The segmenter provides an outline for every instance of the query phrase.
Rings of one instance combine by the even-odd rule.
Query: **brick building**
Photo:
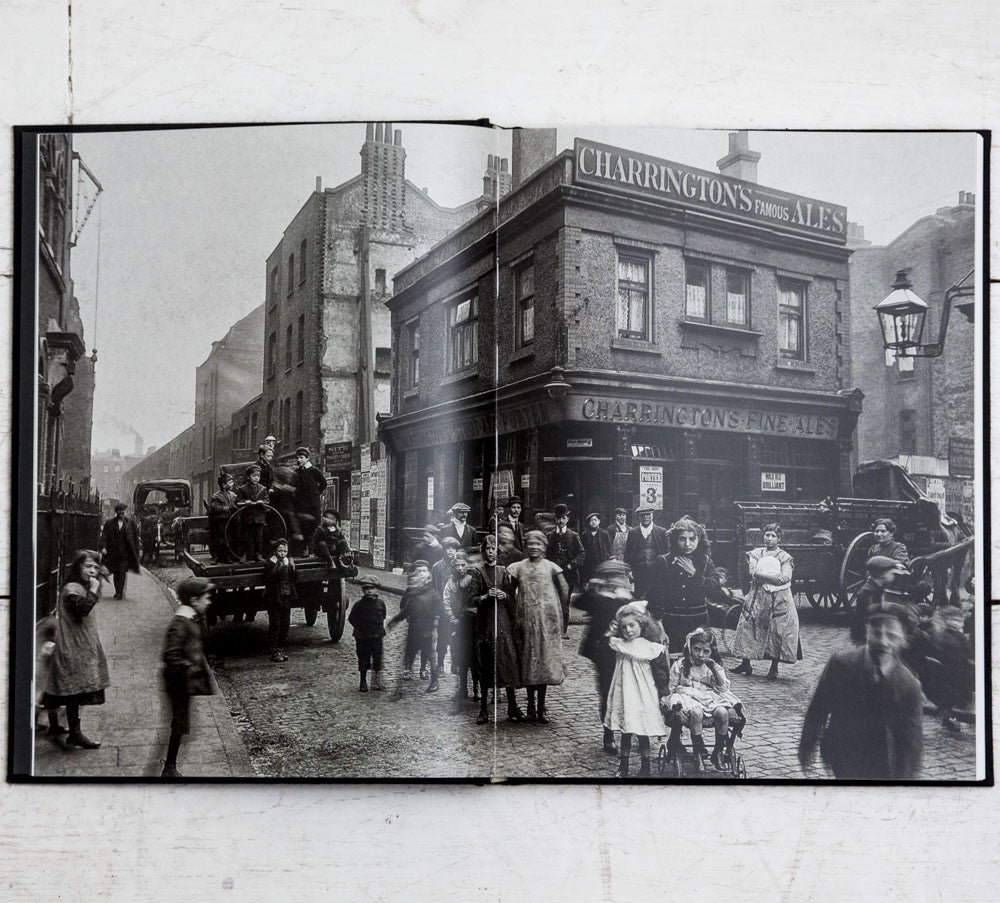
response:
[[[157,448],[151,448],[145,456],[131,464],[122,475],[121,484],[122,497],[130,504],[134,488],[140,481],[170,478],[190,479],[195,467],[195,426],[192,425],[165,444]]]
[[[136,480],[130,478],[131,472],[144,461],[146,456],[143,449],[141,436],[136,435],[136,448],[130,453],[123,454],[119,448],[112,448],[108,450],[95,452],[91,460],[92,481],[94,490],[100,494],[103,504],[103,513],[107,516],[113,516],[114,505],[121,501],[131,505],[131,496]]]
[[[276,459],[289,459],[298,445],[309,446],[320,463],[327,445],[349,443],[357,447],[375,441],[376,413],[389,411],[390,359],[390,324],[385,301],[390,291],[387,275],[397,271],[478,212],[477,200],[457,208],[444,208],[406,178],[402,134],[389,123],[369,123],[361,150],[361,174],[334,188],[323,189],[320,179],[266,261],[265,275],[264,365],[260,399],[238,412],[229,425],[230,442],[255,449],[254,436],[276,435]],[[349,502],[350,468],[327,474],[330,484],[328,503],[347,510]],[[491,160],[498,180],[509,177],[498,160]]]
[[[261,358],[263,353],[264,306],[260,305],[233,325],[223,338],[212,343],[212,350],[196,371],[196,383],[193,464],[191,472],[194,511],[207,510],[208,500],[218,487],[216,481],[221,465],[230,462],[230,427],[233,413],[258,391]],[[177,473],[162,476],[183,476]]]
[[[956,206],[942,207],[932,215],[923,217],[884,247],[856,241],[850,263],[853,363],[855,380],[865,393],[865,413],[858,422],[857,460],[891,459],[905,465],[922,488],[971,520],[973,515],[971,469],[956,462],[955,451],[962,449],[968,454],[975,436],[974,413],[974,323],[959,310],[952,310],[943,354],[937,358],[887,359],[873,307],[890,292],[896,272],[906,270],[914,291],[930,305],[924,330],[924,341],[936,341],[945,291],[962,280],[975,266],[976,199],[971,192],[961,192]]]
[[[78,300],[74,297],[71,270],[71,251],[75,242],[73,188],[80,162],[73,150],[71,133],[41,134],[38,139],[39,170],[38,293],[38,419],[37,480],[44,493],[59,485],[87,495],[90,490],[90,456],[93,414],[94,364],[87,354]],[[76,214],[82,228],[83,214],[77,210]]]
[[[862,403],[849,369],[848,257],[845,208],[756,185],[757,154],[747,147],[745,133],[734,133],[718,174],[579,139],[556,157],[554,134],[541,169],[514,159],[515,186],[507,196],[396,275],[390,300],[394,355],[391,418],[383,421],[380,435],[390,451],[391,558],[398,564],[406,557],[405,529],[439,519],[458,498],[473,506],[469,521],[484,526],[491,495],[521,494],[529,513],[568,501],[577,524],[584,514],[652,500],[663,525],[687,512],[708,525],[723,546],[733,538],[734,500],[806,501],[850,491],[852,438]]]

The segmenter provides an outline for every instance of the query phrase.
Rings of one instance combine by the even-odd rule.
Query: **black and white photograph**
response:
[[[481,123],[359,121],[328,124],[19,130],[16,328],[19,517],[10,771],[18,779],[455,781],[977,783],[990,782],[984,382],[984,135],[974,131],[777,131],[606,127],[506,128]]]

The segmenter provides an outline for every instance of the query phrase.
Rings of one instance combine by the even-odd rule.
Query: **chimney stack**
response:
[[[748,182],[757,183],[757,164],[761,156],[760,153],[749,149],[749,139],[747,130],[729,133],[729,153],[717,161],[717,165],[722,175]]]
[[[847,237],[846,244],[851,250],[855,250],[871,246],[871,242],[865,239],[863,225],[858,223],[849,221],[847,224]]]
[[[557,136],[556,129],[531,129],[515,128],[512,134],[512,188],[517,188],[536,172],[555,157]]]
[[[317,176],[315,182],[315,192],[322,192],[322,180],[321,176]]]
[[[497,155],[489,154],[487,161],[487,167],[483,177],[483,191],[480,203],[480,209],[484,209],[496,200],[498,195],[502,198],[511,190],[511,177],[508,167],[509,162],[507,158],[502,158]]]

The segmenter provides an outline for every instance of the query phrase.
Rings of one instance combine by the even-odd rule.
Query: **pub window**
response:
[[[406,384],[407,388],[413,388],[418,385],[420,372],[420,324],[418,319],[408,325],[409,337],[409,356],[407,364],[407,377]]]
[[[710,303],[710,270],[707,265],[688,260],[685,267],[685,317],[691,319],[708,321],[709,317]]]
[[[916,411],[913,409],[905,409],[899,412],[899,425],[900,441],[899,454],[914,455],[917,453],[916,424]]]
[[[267,373],[268,378],[274,378],[276,370],[276,333],[271,333],[268,340],[268,355],[267,360],[268,364]]]
[[[514,456],[515,438],[514,434],[508,434],[499,437],[497,449],[497,460],[498,466],[502,464],[510,465],[514,460]]]
[[[300,365],[304,363],[305,355],[304,317],[304,314],[299,316],[298,321],[298,336],[297,357],[297,361]]]
[[[534,338],[534,268],[532,262],[516,270],[514,275],[517,318],[516,327],[516,340],[518,347],[523,347],[532,343]]]
[[[304,283],[306,279],[306,248],[307,244],[304,238],[300,244],[299,255],[299,282]]]
[[[269,291],[269,302],[272,307],[276,306],[278,299],[278,284],[279,272],[277,267],[270,272]]]
[[[749,274],[745,271],[732,268],[726,268],[726,289],[727,293],[726,322],[732,325],[749,326]]]
[[[285,355],[285,372],[291,371],[292,363],[293,333],[293,327],[290,323],[286,328]]]
[[[619,337],[646,340],[650,338],[650,261],[648,257],[619,254],[617,266],[618,286],[617,324]]]
[[[301,391],[296,394],[295,415],[295,432],[296,442],[300,444],[303,442],[303,425],[304,403],[304,393]]]
[[[531,462],[531,446],[532,436],[530,430],[525,430],[517,433],[517,458],[518,462],[523,464]]]
[[[295,271],[294,266],[295,258],[294,253],[290,253],[288,257],[287,284],[287,294],[291,295],[294,289],[295,281]]]
[[[449,338],[448,372],[457,372],[475,365],[478,361],[478,296],[473,295],[451,305],[448,310]]]
[[[779,353],[782,358],[796,360],[805,360],[806,355],[805,342],[805,327],[806,305],[805,289],[804,284],[778,279],[778,309]]]

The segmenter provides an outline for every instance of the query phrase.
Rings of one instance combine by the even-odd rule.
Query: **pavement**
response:
[[[125,599],[114,600],[109,589],[94,610],[110,673],[111,686],[107,689],[105,705],[81,708],[82,732],[102,744],[98,750],[64,749],[36,730],[33,774],[48,777],[122,777],[159,779],[169,734],[170,705],[161,687],[160,658],[165,632],[177,603],[173,593],[146,569],[140,574],[128,574]],[[190,731],[180,747],[179,770],[187,776],[216,778],[254,776],[248,756],[226,700],[213,679],[215,695],[192,698]],[[65,711],[60,712],[60,722],[65,726]],[[44,713],[38,719],[45,727]]]

